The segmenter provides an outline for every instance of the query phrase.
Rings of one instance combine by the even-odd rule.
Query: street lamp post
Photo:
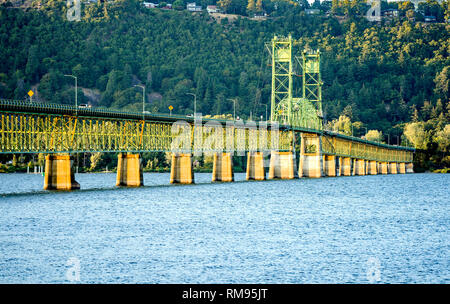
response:
[[[143,106],[142,110],[143,116],[143,121],[145,118],[145,86],[138,85],[134,85],[134,87],[139,87],[143,89]]]
[[[65,75],[63,76],[70,77],[71,77],[75,79],[75,109],[76,107],[75,112],[77,116],[77,111],[78,107],[77,102],[77,77],[73,75]]]
[[[187,93],[185,94],[194,96],[194,117],[196,113],[196,94],[192,93]]]
[[[264,114],[266,114],[265,118],[266,116],[266,123],[268,119],[267,115],[268,117],[268,105],[267,104],[265,105],[266,109],[266,113]]]
[[[234,105],[234,112],[233,119],[236,120],[236,99],[229,99],[227,100],[233,101]]]

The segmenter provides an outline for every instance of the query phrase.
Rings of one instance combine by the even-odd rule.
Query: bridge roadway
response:
[[[269,178],[285,178],[398,173],[412,172],[413,148],[383,144],[324,130],[313,129],[306,126],[301,128],[262,122],[222,120],[189,117],[181,115],[158,114],[125,112],[96,108],[79,108],[69,105],[50,104],[8,100],[0,100],[0,153],[47,153],[45,188],[70,189],[78,187],[73,177],[69,153],[90,152],[119,152],[117,185],[136,186],[142,185],[142,162],[138,153],[156,151],[173,152],[171,182],[192,183],[194,179],[192,168],[192,153],[214,152],[213,181],[233,181],[232,154],[247,155],[247,179],[265,179],[264,160],[266,155],[270,153]]]

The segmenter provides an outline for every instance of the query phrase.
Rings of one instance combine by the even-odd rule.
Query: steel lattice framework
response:
[[[192,151],[199,149],[203,151],[227,148],[232,151],[249,151],[258,150],[262,147],[267,150],[275,149],[284,150],[289,150],[292,144],[292,131],[284,130],[277,132],[272,130],[268,127],[262,128],[254,123],[227,123],[233,127],[226,127],[226,121],[206,120],[196,126],[191,118],[190,123],[185,116],[146,115],[142,120],[142,114],[98,110],[76,109],[70,106],[45,104],[31,104],[18,101],[0,100],[0,153],[60,153],[83,152],[143,152],[170,151],[182,149],[173,142],[177,137],[188,141],[188,148]],[[37,112],[60,112],[58,113],[35,113]],[[205,142],[210,143],[208,147],[203,146]],[[177,120],[185,124],[176,124]],[[218,146],[211,143],[222,143]]]
[[[322,130],[322,97],[321,90],[322,84],[320,70],[320,51],[303,51],[301,59],[295,57],[302,70],[302,97],[293,97],[293,74],[294,76],[292,37],[279,37],[275,36],[270,45],[265,45],[271,57],[272,75],[271,114],[271,120],[287,125],[295,127],[300,127],[318,130]]]
[[[300,133],[311,133],[320,136],[323,154],[390,162],[412,162],[414,148],[391,146],[330,132],[305,128],[282,128],[278,131],[251,124],[232,124],[232,128],[226,127],[227,121],[210,120],[203,122],[200,126],[194,127],[193,121],[185,121],[178,130],[174,130],[174,123],[185,116],[145,115],[143,120],[141,113],[128,113],[100,110],[77,109],[76,116],[74,107],[48,104],[33,104],[16,101],[0,100],[0,153],[64,153],[87,152],[143,152],[162,151],[166,152],[182,150],[182,147],[173,144],[174,139],[182,133],[183,126],[187,128],[185,134],[189,149],[194,152],[198,151],[196,142],[210,143],[201,147],[201,151],[218,151],[217,147],[226,151],[266,151],[273,150],[288,151],[294,149],[298,151],[299,145],[294,145],[295,138],[300,138]],[[221,133],[216,131],[215,126],[223,126]],[[210,145],[215,142],[221,142],[218,146]]]

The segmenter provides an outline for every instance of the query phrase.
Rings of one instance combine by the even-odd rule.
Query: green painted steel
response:
[[[279,37],[275,36],[272,40],[271,45],[266,47],[271,55],[272,77],[271,108],[271,121],[276,121],[283,125],[288,125],[294,127],[300,127],[317,130],[323,130],[322,115],[322,95],[321,91],[322,85],[320,70],[320,51],[303,51],[301,60],[295,57],[300,65],[302,70],[302,97],[293,97],[293,74],[294,76],[292,37]]]

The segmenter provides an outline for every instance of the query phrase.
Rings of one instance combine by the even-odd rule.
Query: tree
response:
[[[423,122],[416,122],[414,123],[409,123],[405,125],[404,134],[409,142],[413,144],[413,146],[417,149],[427,149],[427,147],[431,140],[429,132],[425,130],[425,123]]]
[[[255,5],[255,1],[253,0],[248,0],[247,9],[248,14],[250,15],[254,12],[256,8]]]
[[[437,74],[434,80],[435,84],[435,93],[443,100],[449,100],[450,98],[450,66],[447,66],[443,68],[441,72]]]
[[[257,0],[256,5],[255,11],[256,10],[258,12],[262,12],[263,9],[262,0]]]
[[[92,153],[91,157],[90,158],[91,165],[90,168],[91,171],[97,169],[98,166],[100,161],[101,161],[103,153],[99,152],[97,153]]]
[[[28,54],[28,58],[25,70],[26,75],[28,80],[35,83],[38,81],[40,64],[39,63],[39,51],[37,46],[35,45],[34,45],[30,47]]]
[[[185,5],[184,7],[184,2],[181,0],[177,0],[173,2],[173,8],[177,10],[181,10],[184,9]]]
[[[383,139],[383,135],[381,131],[375,130],[369,130],[365,136],[364,135],[364,139],[371,141],[381,142]]]
[[[223,12],[227,12],[232,2],[232,0],[220,0],[216,3],[225,11]]]
[[[345,116],[346,115],[342,115],[336,120],[334,120],[328,123],[327,127],[333,131],[334,131],[345,134],[346,135],[352,135],[352,124],[349,117]]]
[[[435,136],[434,137],[434,141],[437,143],[440,150],[440,151],[445,152],[450,152],[450,124],[448,124],[440,131],[436,132]]]

